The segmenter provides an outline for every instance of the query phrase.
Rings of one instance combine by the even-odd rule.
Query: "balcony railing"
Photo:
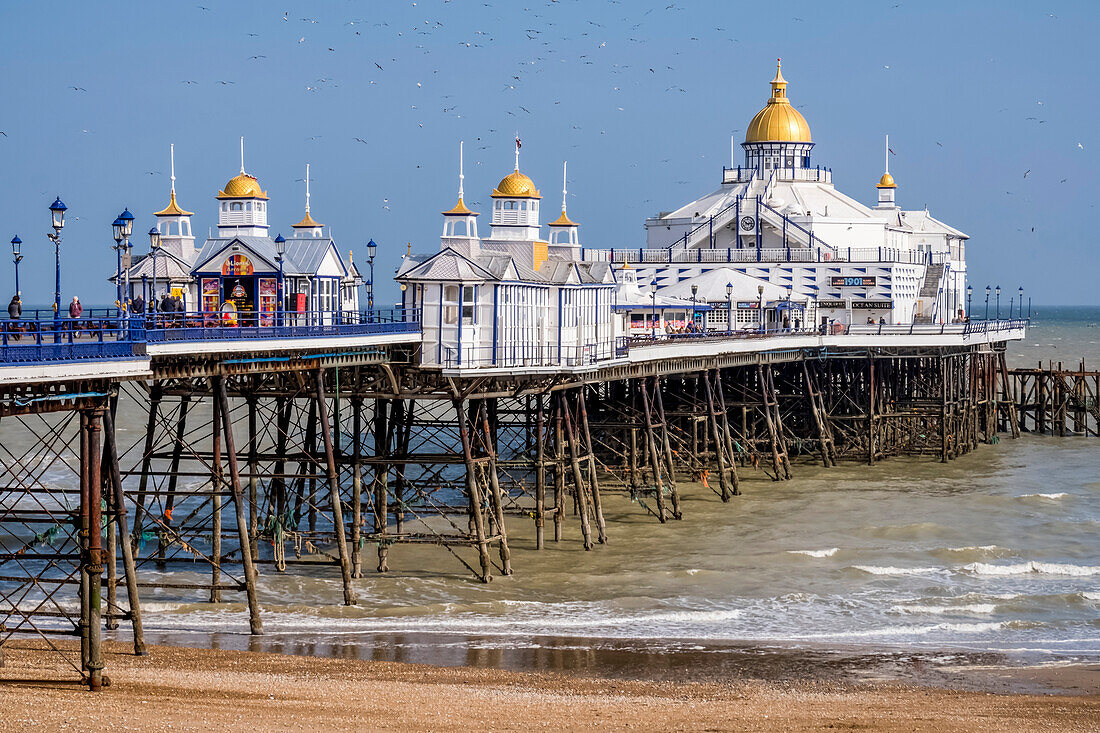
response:
[[[947,252],[933,253],[885,247],[840,249],[835,252],[830,248],[789,247],[760,249],[751,248],[683,249],[674,250],[666,248],[598,249],[582,249],[583,261],[600,261],[639,264],[663,264],[714,263],[730,264],[759,262],[770,263],[860,263],[939,264],[946,262],[948,258]]]

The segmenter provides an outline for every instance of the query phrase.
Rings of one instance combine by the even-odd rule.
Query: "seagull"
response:
[[[1026,171],[1025,172],[1023,177],[1026,178],[1031,171],[1029,169]]]
[[[7,133],[3,131],[0,131],[0,135],[3,135],[4,137],[8,137]]]
[[[1077,147],[1083,150],[1084,148],[1084,147],[1079,141],[1077,144]]]
[[[87,92],[86,88],[74,86],[70,86],[69,89],[77,91]]]
[[[355,137],[354,140],[361,143],[366,144],[368,144],[367,141],[361,138],[357,137]]]
[[[376,62],[374,62],[374,65],[380,70],[384,71],[383,67],[381,67],[381,65]]]

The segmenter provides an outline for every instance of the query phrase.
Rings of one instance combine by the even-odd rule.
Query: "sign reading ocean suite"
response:
[[[832,276],[831,281],[832,287],[871,287],[876,285],[876,276]]]

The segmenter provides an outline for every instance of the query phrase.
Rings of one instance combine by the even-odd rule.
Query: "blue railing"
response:
[[[129,358],[134,356],[134,337],[127,323],[120,326],[117,317],[53,318],[52,311],[45,311],[43,320],[32,320],[24,318],[0,320],[0,364],[40,363]]]
[[[137,345],[149,343],[271,339],[380,334],[418,333],[420,329],[419,309],[392,308],[369,311],[328,311],[273,313],[240,312],[228,313],[204,312],[184,312],[135,314],[120,320],[115,309],[98,309],[94,316],[87,312],[79,318],[54,318],[52,311],[30,311],[37,318],[0,319],[0,365],[135,358]]]
[[[377,334],[415,333],[420,331],[419,309],[392,308],[369,311],[319,311],[274,313],[270,312],[236,311],[230,313],[214,312],[182,312],[146,314],[140,324],[149,343],[188,341],[243,340]]]

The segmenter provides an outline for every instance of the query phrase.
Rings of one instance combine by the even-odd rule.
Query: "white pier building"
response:
[[[888,166],[876,185],[877,201],[871,207],[835,189],[831,169],[813,163],[811,155],[814,145],[809,125],[787,97],[787,83],[778,67],[767,103],[750,121],[743,145],[744,163],[723,169],[720,185],[712,193],[646,220],[647,239],[644,248],[585,249],[584,259],[636,264],[640,282],[656,281],[660,291],[722,267],[791,291],[793,299],[807,301],[817,314],[813,322],[864,323],[870,318],[890,324],[949,323],[966,315],[965,234],[933,217],[928,210],[902,210],[896,198],[898,188]],[[758,316],[741,307],[735,326],[751,324]],[[759,299],[739,293],[734,296],[741,305]],[[721,305],[727,299],[710,292],[707,299]],[[781,307],[772,310],[772,318],[780,318]]]

